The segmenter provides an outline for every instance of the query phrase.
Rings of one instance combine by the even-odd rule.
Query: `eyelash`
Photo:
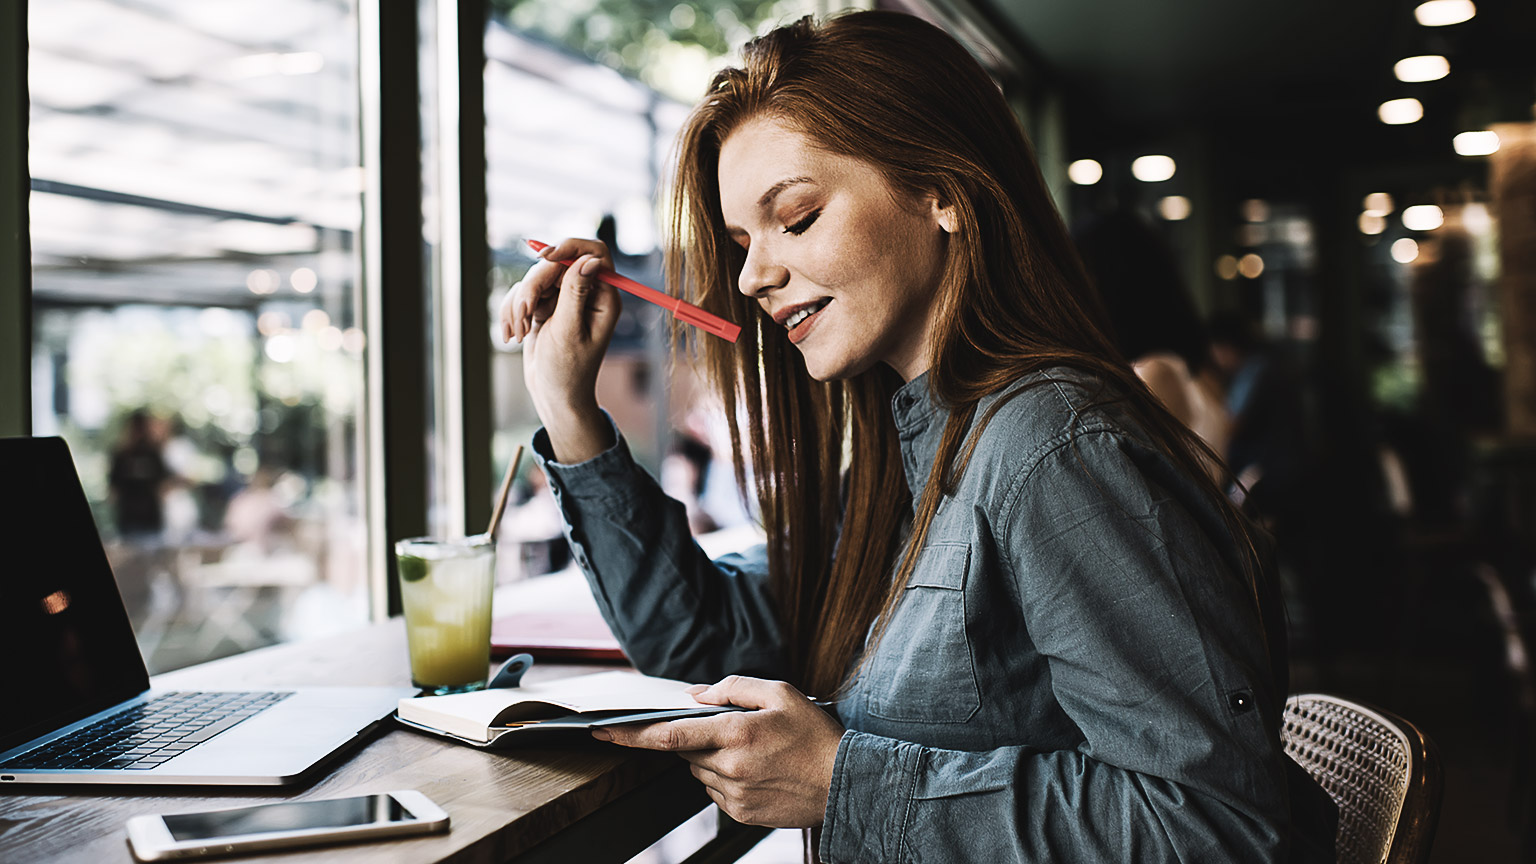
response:
[[[789,234],[800,235],[810,228],[822,212],[818,209],[813,211],[808,215],[794,224],[784,227],[783,231]]]

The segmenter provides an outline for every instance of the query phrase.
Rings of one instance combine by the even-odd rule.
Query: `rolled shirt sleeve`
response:
[[[710,683],[732,673],[782,679],[786,674],[782,636],[769,585],[766,552],[760,547],[712,561],[691,538],[684,506],[664,494],[654,479],[635,463],[624,439],[615,427],[615,446],[578,465],[557,463],[544,429],[534,435],[532,453],[549,480],[551,491],[562,513],[573,559],[588,580],[599,609],[635,667],[646,674]]]

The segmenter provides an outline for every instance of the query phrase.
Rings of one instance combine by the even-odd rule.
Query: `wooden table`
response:
[[[253,859],[304,862],[542,862],[625,861],[709,804],[682,761],[671,755],[626,751],[597,742],[558,749],[484,752],[392,727],[353,752],[310,787],[283,790],[153,787],[33,787],[24,795],[7,789],[0,796],[0,862],[110,864],[133,861],[126,843],[125,819],[138,814],[185,812],[279,801],[339,797],[401,789],[418,789],[449,812],[452,829],[445,835],[320,848]],[[399,618],[322,640],[270,647],[156,677],[155,685],[165,688],[270,688],[288,685],[353,684],[406,685],[409,679],[403,622]],[[725,828],[689,862],[734,860],[766,832],[742,828],[722,818]],[[535,666],[529,680],[596,671],[593,666]]]

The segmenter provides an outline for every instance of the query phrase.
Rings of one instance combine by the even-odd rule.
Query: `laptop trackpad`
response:
[[[358,732],[392,711],[400,695],[392,692],[377,694],[345,688],[321,688],[296,691],[293,695],[165,764],[155,773],[286,778],[302,773],[314,763],[354,738]]]

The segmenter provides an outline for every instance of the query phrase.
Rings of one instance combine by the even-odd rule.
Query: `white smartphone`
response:
[[[387,793],[335,799],[286,802],[218,811],[132,817],[126,824],[131,852],[139,861],[162,861],[254,852],[299,846],[373,839],[447,831],[449,815],[418,791],[395,791]]]

